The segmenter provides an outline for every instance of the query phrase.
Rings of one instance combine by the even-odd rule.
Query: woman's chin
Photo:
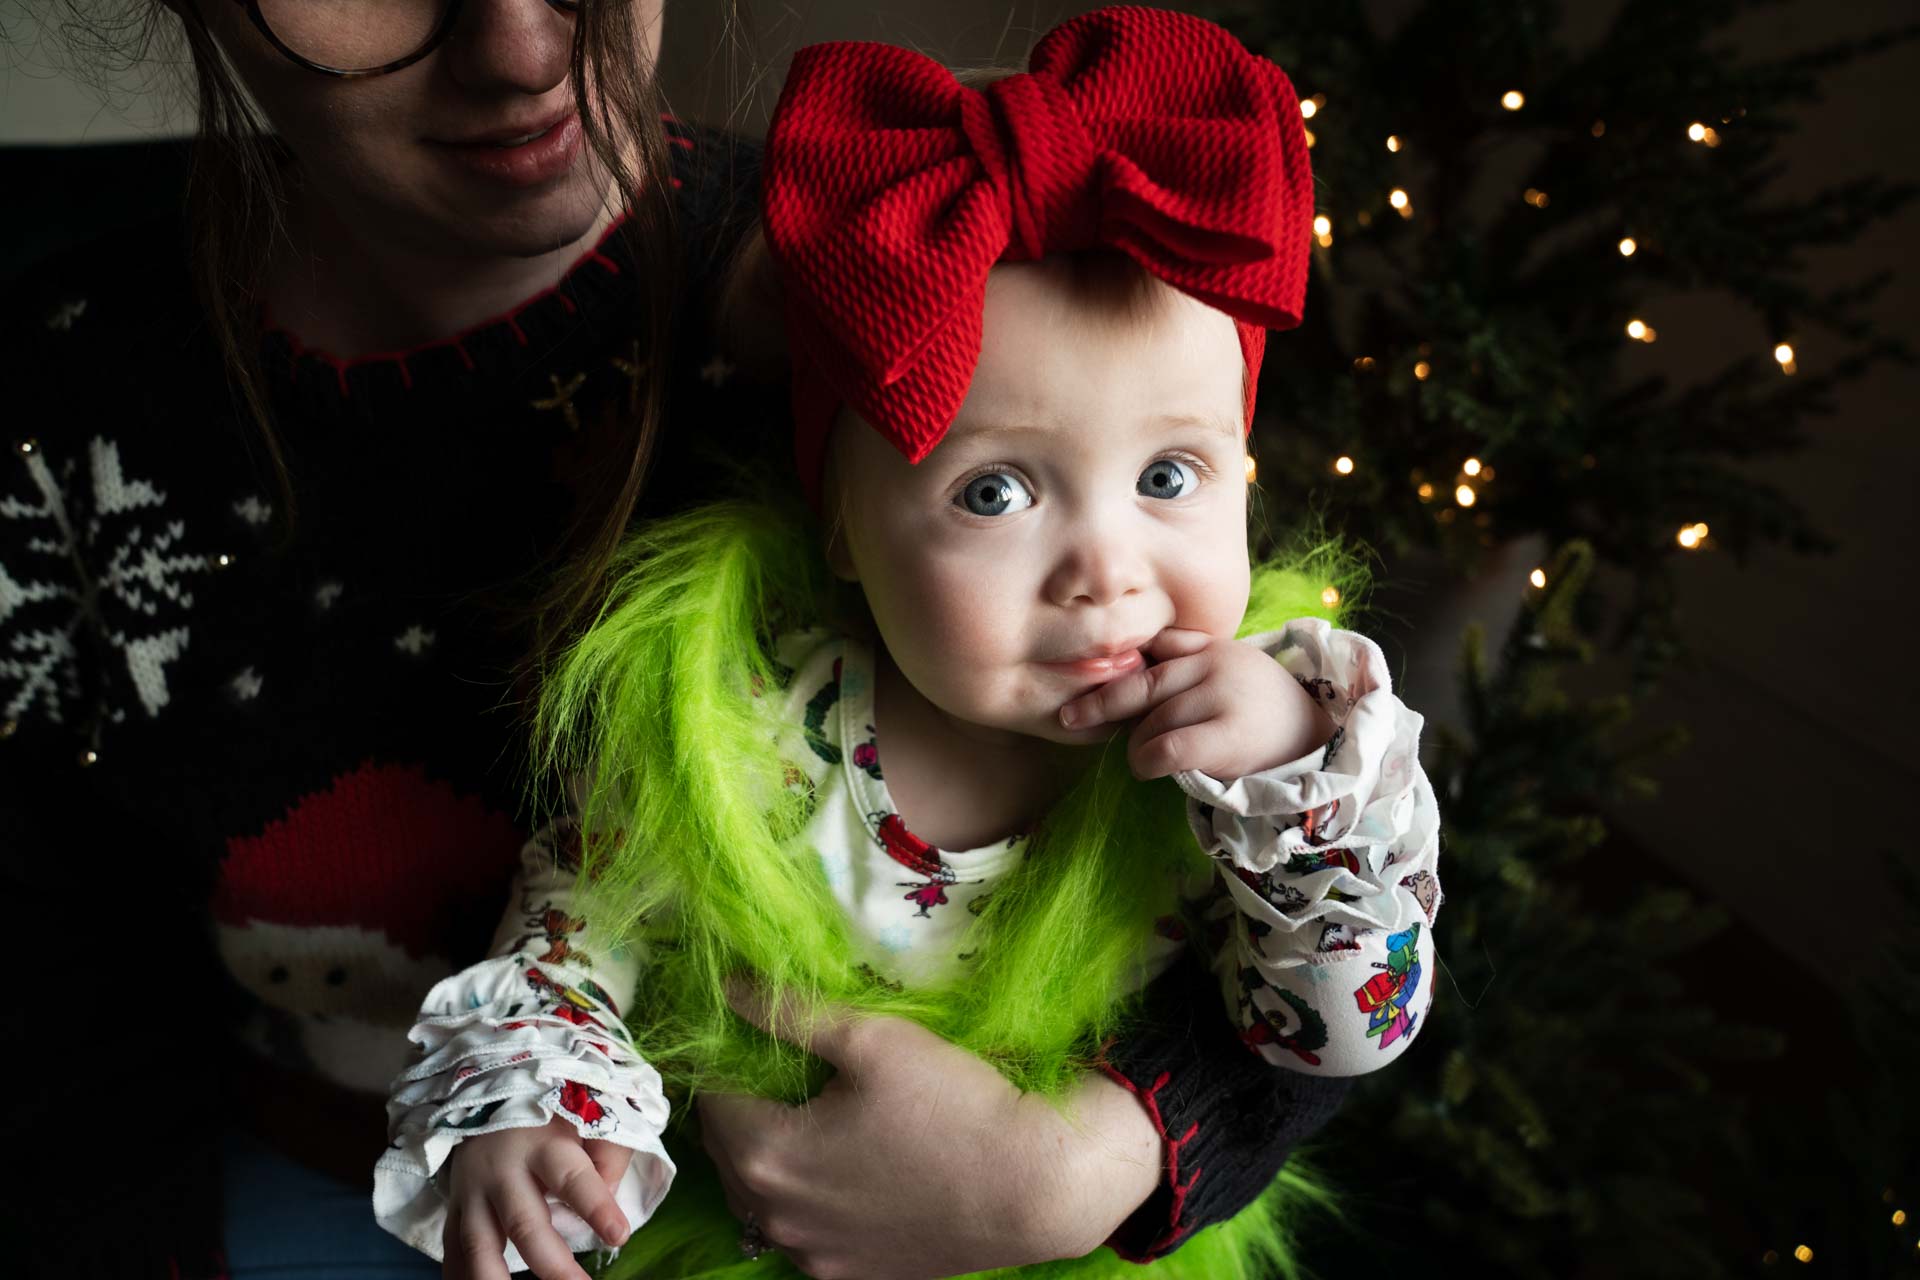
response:
[[[504,199],[496,192],[487,200],[457,182],[441,194],[423,220],[431,224],[423,230],[443,249],[454,244],[467,256],[518,259],[537,258],[563,250],[586,252],[589,239],[609,222],[613,213],[585,164],[566,179],[547,187],[511,193]]]

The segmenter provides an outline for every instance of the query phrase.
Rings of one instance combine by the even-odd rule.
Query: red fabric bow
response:
[[[1093,248],[1123,251],[1153,275],[1236,319],[1248,368],[1248,415],[1266,329],[1298,325],[1305,293],[1313,213],[1312,182],[1299,102],[1284,72],[1211,23],[1187,15],[1129,6],[1101,9],[1054,28],[1034,49],[1027,71],[973,91],[923,55],[890,46],[847,42],[811,46],[797,54],[769,132],[764,162],[764,216],[768,243],[782,271],[795,370],[794,404],[798,461],[810,495],[818,484],[826,434],[839,404],[852,406],[916,463],[940,441],[965,397],[978,359],[987,276],[993,264]]]

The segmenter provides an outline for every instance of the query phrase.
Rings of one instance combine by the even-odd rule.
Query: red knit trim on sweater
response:
[[[1186,1200],[1202,1171],[1197,1167],[1191,1170],[1185,1182],[1181,1181],[1181,1149],[1196,1136],[1199,1126],[1195,1121],[1177,1138],[1169,1134],[1156,1095],[1170,1081],[1170,1073],[1160,1072],[1149,1089],[1143,1090],[1103,1059],[1095,1064],[1110,1078],[1136,1096],[1162,1139],[1164,1148],[1164,1175],[1171,1194],[1170,1210],[1166,1231],[1137,1255],[1111,1238],[1104,1243],[1123,1259],[1137,1264],[1151,1262],[1169,1252],[1191,1229],[1180,1224]]]
[[[427,352],[452,348],[470,371],[474,365],[464,347],[465,340],[484,330],[505,324],[523,347],[528,341],[517,320],[521,314],[552,296],[559,296],[570,313],[577,308],[561,291],[573,273],[591,264],[614,276],[621,274],[620,265],[600,248],[629,220],[630,212],[623,212],[611,222],[593,246],[573,262],[557,283],[541,290],[506,311],[463,328],[453,335],[407,348],[368,354],[346,360],[326,350],[306,347],[297,334],[274,323],[266,306],[261,309],[263,332],[283,335],[289,343],[295,360],[310,356],[333,369],[343,398],[349,395],[348,371],[381,364],[397,365],[403,386],[410,390],[413,384],[406,360]]]

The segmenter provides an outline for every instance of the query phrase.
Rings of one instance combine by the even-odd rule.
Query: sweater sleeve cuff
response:
[[[1197,1122],[1177,1137],[1170,1134],[1158,1102],[1159,1091],[1170,1081],[1169,1073],[1161,1072],[1145,1090],[1104,1060],[1098,1066],[1113,1081],[1129,1091],[1144,1108],[1162,1140],[1162,1169],[1160,1181],[1154,1192],[1103,1242],[1124,1260],[1144,1264],[1171,1252],[1192,1228],[1183,1221],[1186,1198],[1199,1170],[1182,1170],[1182,1150],[1198,1132]]]
[[[1134,1095],[1159,1133],[1163,1143],[1160,1186],[1104,1242],[1122,1258],[1144,1264],[1174,1251],[1201,1228],[1229,1219],[1257,1199],[1277,1175],[1292,1148],[1319,1132],[1340,1108],[1352,1081],[1277,1070],[1244,1045],[1218,1011],[1217,979],[1191,954],[1150,986],[1140,1022],[1108,1047],[1097,1065],[1108,1078]]]

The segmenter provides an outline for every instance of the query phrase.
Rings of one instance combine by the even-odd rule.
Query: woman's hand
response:
[[[1129,738],[1128,759],[1135,776],[1146,780],[1185,771],[1199,771],[1226,782],[1289,763],[1326,743],[1334,733],[1334,721],[1278,662],[1253,644],[1170,627],[1157,634],[1143,651],[1156,662],[1116,679],[1065,704],[1059,713],[1062,725],[1073,730],[1139,719]]]
[[[801,1108],[737,1095],[704,1095],[698,1103],[704,1145],[717,1165],[731,1208],[807,1274],[825,1280],[912,1280],[1083,1255],[1099,1245],[1158,1186],[1162,1154],[1160,1138],[1143,1109],[1122,1087],[1091,1075],[1062,1106],[1019,1092],[988,1064],[908,1020],[798,1015],[789,1010],[774,1020],[744,992],[733,1001],[744,1017],[826,1059],[838,1072],[815,1099]]]
[[[570,1207],[608,1244],[619,1245],[629,1237],[629,1224],[612,1195],[632,1157],[631,1149],[604,1140],[584,1139],[570,1123],[556,1116],[543,1127],[507,1129],[468,1138],[454,1149],[448,1183],[448,1211],[443,1237],[445,1280],[508,1280],[503,1250],[509,1238],[539,1280],[590,1280],[553,1226],[546,1195],[550,1192]]]

